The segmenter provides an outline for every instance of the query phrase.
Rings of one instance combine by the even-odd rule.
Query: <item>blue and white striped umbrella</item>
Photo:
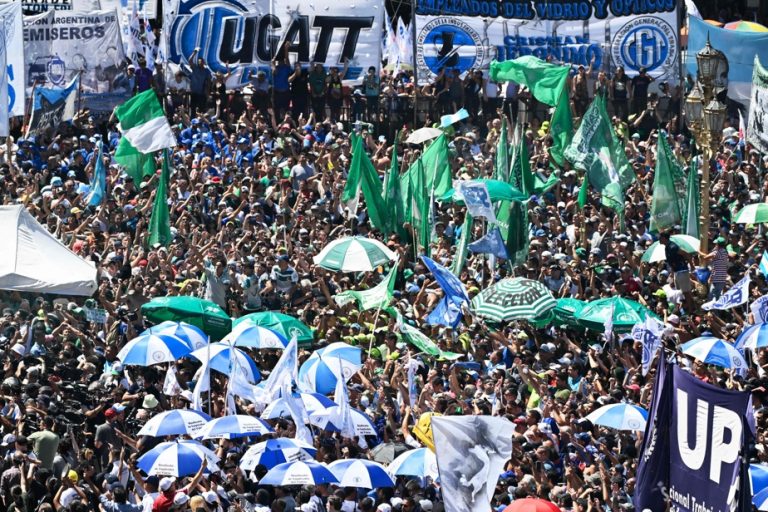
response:
[[[212,451],[196,441],[186,440],[161,443],[137,459],[137,467],[149,475],[170,476],[180,477],[195,474],[204,462],[210,471],[217,471],[219,459]]]
[[[682,345],[681,350],[684,354],[688,355],[704,363],[732,369],[747,369],[747,364],[742,354],[731,344],[727,341],[712,337],[698,337]]]
[[[340,459],[329,464],[329,469],[339,481],[339,487],[352,487],[370,489],[385,487],[394,487],[395,484],[392,478],[383,465],[372,461],[361,459]]]
[[[211,343],[209,347],[203,347],[194,351],[190,355],[204,363],[210,354],[210,368],[224,374],[229,375],[236,369],[241,372],[248,381],[255,384],[261,380],[261,375],[254,361],[243,351],[227,343],[218,342]]]
[[[768,488],[766,488],[753,495],[752,500],[753,505],[760,511],[768,511]]]
[[[333,407],[338,407],[335,403],[327,397],[318,393],[293,393],[293,398],[301,398],[305,409],[309,415],[321,413],[326,410]],[[285,399],[281,397],[271,402],[264,410],[260,416],[265,419],[275,419],[285,417],[289,417],[291,414],[286,403]]]
[[[752,494],[755,495],[761,491],[768,489],[768,465],[762,464],[750,464],[749,468],[749,472]]]
[[[144,436],[162,437],[172,435],[187,435],[195,437],[202,428],[211,420],[210,416],[200,411],[184,409],[175,409],[168,411],[162,412],[150,418],[140,430],[137,435]]]
[[[744,329],[735,342],[734,347],[742,350],[747,349],[755,350],[759,348],[768,347],[768,324],[764,323],[760,323],[762,324],[750,325],[744,328]]]
[[[199,328],[191,324],[185,322],[165,321],[146,330],[141,334],[167,334],[175,336],[185,341],[190,346],[190,350],[195,350],[208,344],[208,336]]]
[[[376,430],[372,422],[368,416],[362,412],[354,408],[350,408],[350,415],[354,425],[355,435],[360,436],[377,435]],[[316,414],[309,413],[310,423],[313,425],[328,431],[337,432],[341,430],[334,424],[335,418],[334,412],[338,409],[330,409]]]
[[[352,346],[342,342],[336,342],[312,353],[308,359],[300,366],[298,373],[298,380],[299,388],[303,391],[313,391],[323,394],[332,393],[335,389],[337,378],[342,376],[346,383],[361,367],[361,348]]]
[[[648,412],[644,409],[636,405],[624,403],[606,405],[589,414],[586,418],[594,424],[620,430],[632,430],[637,431],[644,430],[647,422]]]
[[[390,474],[394,476],[417,476],[423,478],[430,477],[435,481],[438,477],[438,469],[435,454],[428,448],[417,448],[419,449],[410,450],[402,454],[396,458],[388,465],[387,469]]]
[[[279,464],[268,471],[266,475],[259,481],[259,485],[285,486],[300,485],[317,485],[325,483],[339,483],[334,475],[324,464],[314,461],[296,461]]]
[[[312,446],[296,439],[284,438],[277,438],[258,443],[250,447],[244,454],[240,462],[240,467],[245,470],[253,470],[259,465],[264,465],[268,470],[279,464],[290,462],[312,460],[318,451]]]
[[[281,334],[267,328],[247,322],[242,322],[233,328],[232,332],[223,338],[222,342],[228,343],[235,346],[252,348],[257,349],[283,349],[288,345],[288,340]]]
[[[148,366],[158,364],[176,361],[176,360],[189,354],[192,350],[185,341],[172,335],[166,334],[149,334],[145,335],[141,335],[131,340],[118,352],[117,357],[123,364],[128,365]]]
[[[194,437],[205,439],[231,439],[254,436],[260,436],[269,433],[274,433],[274,430],[264,420],[248,415],[229,415],[211,420],[200,429]]]

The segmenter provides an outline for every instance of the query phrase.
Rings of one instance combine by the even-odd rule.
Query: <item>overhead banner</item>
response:
[[[113,10],[84,13],[72,13],[57,11],[52,14],[27,18],[24,29],[25,53],[29,85],[35,83],[49,88],[63,87],[79,75],[82,103],[92,110],[110,110],[117,104],[122,102],[131,93],[128,82],[125,78],[123,66],[124,55],[117,14]]]
[[[35,87],[33,94],[33,109],[26,136],[27,138],[31,135],[39,136],[50,128],[55,130],[63,122],[70,121],[74,118],[76,107],[76,101],[78,86],[78,80],[77,75],[68,86],[62,89],[50,89],[42,87]]]
[[[243,86],[259,70],[270,73],[272,60],[278,55],[283,55],[285,46],[289,44],[291,65],[298,61],[305,66],[311,63],[320,63],[327,67],[343,68],[345,59],[349,59],[349,65],[345,80],[359,80],[370,65],[379,68],[381,53],[381,26],[384,7],[380,0],[359,0],[351,4],[330,0],[319,0],[312,2],[290,2],[286,0],[217,0],[190,0],[173,3],[163,14],[169,25],[168,56],[173,63],[188,62],[197,47],[211,71],[226,73],[228,62],[232,65],[232,72]]]
[[[635,76],[641,68],[646,68],[651,76],[677,82],[679,50],[676,0],[641,1],[573,0],[552,0],[545,2],[534,0],[481,0],[462,2],[449,2],[445,0],[416,0],[416,59],[419,81],[423,83],[433,81],[441,69],[457,69],[461,74],[472,69],[486,70],[492,60],[505,61],[529,54],[554,63],[589,66],[592,62],[594,70],[623,67],[629,76]]]
[[[28,15],[33,15],[54,10],[61,11],[77,11],[88,12],[101,9],[101,5],[99,0],[24,0],[21,2],[23,14]]]
[[[0,17],[3,21],[3,44],[0,50],[6,54],[2,60],[6,63],[6,71],[8,79],[8,109],[11,117],[24,115],[25,103],[25,92],[24,88],[25,78],[25,52],[23,34],[23,18],[20,3],[15,3],[0,4]]]
[[[754,67],[752,79],[752,84],[750,96],[750,107],[747,125],[746,141],[763,154],[768,154],[768,71],[760,64],[760,59],[756,56],[754,60]]]

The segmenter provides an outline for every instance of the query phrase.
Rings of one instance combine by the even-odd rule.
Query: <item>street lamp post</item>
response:
[[[701,212],[700,225],[701,251],[706,252],[708,248],[710,217],[709,213],[710,171],[712,160],[720,144],[722,131],[726,116],[726,106],[717,99],[717,94],[723,90],[727,84],[727,77],[728,61],[724,54],[712,47],[708,38],[705,47],[696,54],[698,71],[696,84],[686,99],[684,106],[687,125],[693,134],[698,146],[703,149],[706,162],[702,169],[701,188]],[[695,175],[688,178],[695,179]]]

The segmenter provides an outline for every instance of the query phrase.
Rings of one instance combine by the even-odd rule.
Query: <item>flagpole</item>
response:
[[[376,327],[378,320],[382,307],[380,306],[379,306],[374,317],[373,325],[372,330],[372,335],[370,339],[369,344],[368,352],[369,354],[372,349],[373,342],[375,338],[375,333]]]
[[[28,138],[29,134],[31,119],[34,97],[35,90],[38,84],[38,80],[36,78],[33,84],[31,94],[25,112],[24,118],[27,123],[27,127],[25,137]]]
[[[411,6],[412,6],[411,15],[411,22],[410,20],[412,35],[412,55],[413,61],[412,65],[414,85],[414,98],[413,103],[414,109],[414,130],[418,124],[418,90],[419,92],[418,83],[417,56],[418,47],[417,49],[416,17],[415,7],[416,3],[412,1]]]
[[[208,410],[209,416],[212,416],[212,408],[211,401],[212,389],[212,385],[210,377],[210,367],[209,369],[210,361],[210,346],[211,340],[209,334],[207,348],[206,352],[207,352],[206,356],[207,360],[206,364],[206,368],[200,378],[205,378],[205,374],[207,369],[208,377]]]

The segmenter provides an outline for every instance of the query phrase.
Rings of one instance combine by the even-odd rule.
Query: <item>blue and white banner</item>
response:
[[[751,323],[755,324],[759,324],[768,322],[768,295],[763,295],[751,303],[750,310],[753,316],[753,320]]]
[[[11,117],[25,115],[25,93],[24,89],[25,79],[25,50],[23,32],[23,18],[20,2],[0,3],[0,17],[3,21],[2,40],[0,40],[0,52],[6,54],[1,58],[5,65],[6,76],[2,83],[7,83],[8,105],[8,111]]]
[[[644,66],[654,78],[677,82],[678,77],[679,33],[675,0],[663,0],[643,2],[588,0],[542,2],[537,0],[450,2],[435,0],[416,0],[416,59],[419,81],[425,83],[433,81],[441,68],[456,69],[462,74],[472,69],[487,70],[491,60],[511,60],[524,55],[531,55],[553,62],[587,67],[593,62],[593,69],[612,71],[621,65],[631,78]]]
[[[702,305],[702,309],[706,310],[710,310],[714,309],[723,310],[729,309],[743,304],[747,302],[749,298],[749,294],[750,278],[748,274],[738,282],[727,292],[722,295],[719,299],[710,301]]]
[[[485,183],[477,181],[462,181],[456,180],[453,185],[456,192],[455,196],[459,199],[464,201],[469,212],[474,217],[485,217],[489,222],[496,223],[496,218],[489,193]]]
[[[469,252],[478,253],[489,254],[502,259],[508,259],[508,254],[498,226],[492,226],[486,235],[468,245]]]
[[[469,302],[468,294],[464,285],[459,279],[446,268],[425,256],[421,256],[422,260],[427,267],[433,274],[436,281],[443,291],[444,296],[432,312],[428,315],[427,322],[431,325],[443,325],[455,328],[461,320],[462,316],[462,305]]]
[[[233,65],[232,74],[240,77],[241,85],[246,85],[259,70],[271,74],[271,63],[276,55],[283,55],[287,44],[290,49],[291,72],[296,61],[305,67],[312,63],[320,63],[327,67],[343,68],[345,59],[350,60],[345,81],[355,81],[362,78],[368,67],[379,68],[381,57],[381,30],[384,7],[380,0],[360,0],[352,3],[321,0],[310,2],[291,2],[287,0],[224,0],[213,2],[206,0],[166,0],[163,5],[164,27],[169,27],[166,54],[172,63],[188,62],[196,49],[212,71],[227,73],[227,62]]]
[[[728,57],[728,74],[727,79],[728,95],[731,99],[747,104],[750,100],[750,93],[753,76],[753,64],[757,55],[762,63],[768,63],[768,33],[752,32],[722,29],[695,17],[689,17],[689,34],[686,61],[687,71],[695,77],[697,69],[696,53],[703,49],[709,37],[711,46],[723,52]]]
[[[642,376],[647,375],[652,361],[661,345],[661,339],[664,328],[664,324],[648,315],[643,322],[637,324],[632,328],[631,335],[634,341],[642,343]]]
[[[77,76],[64,88],[51,89],[42,87],[33,88],[33,108],[26,136],[34,135],[39,136],[49,129],[57,130],[60,124],[70,121],[74,118],[76,109],[76,102],[78,90],[78,77]]]

